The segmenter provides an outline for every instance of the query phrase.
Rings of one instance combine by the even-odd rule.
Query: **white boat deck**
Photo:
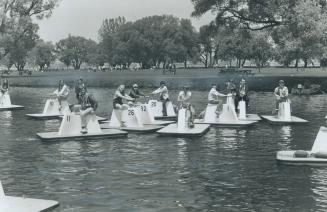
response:
[[[120,130],[114,129],[105,129],[101,131],[103,132],[96,133],[92,133],[82,134],[83,133],[66,135],[61,135],[57,132],[51,132],[41,133],[37,133],[37,135],[41,140],[46,141],[54,141],[72,139],[76,139],[80,140],[85,139],[89,139],[108,138],[117,138],[126,137],[128,133]]]
[[[165,126],[155,125],[145,125],[141,127],[133,126],[135,127],[111,127],[109,121],[105,121],[100,124],[101,129],[117,129],[129,132],[140,133],[148,133],[155,132],[160,129],[164,127]]]
[[[245,127],[253,125],[254,124],[258,122],[256,121],[248,121],[244,120],[226,121],[218,121],[220,120],[214,121],[205,121],[202,119],[195,119],[194,123],[199,124],[207,124],[219,126],[230,127]]]
[[[24,106],[18,105],[11,105],[9,106],[0,106],[0,111],[6,111],[15,110],[19,110],[24,109]]]
[[[197,124],[192,128],[178,129],[178,128],[177,124],[171,124],[169,125],[158,131],[157,131],[160,135],[177,136],[200,136],[206,133],[209,129],[210,125],[208,124]]]
[[[264,119],[272,123],[286,123],[290,124],[295,123],[306,123],[310,122],[306,120],[295,116],[291,116],[291,117],[290,121],[289,119],[281,119],[277,117],[279,116],[266,115],[262,115],[264,116],[260,116]]]

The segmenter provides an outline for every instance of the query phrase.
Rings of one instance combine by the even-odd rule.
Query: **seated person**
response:
[[[62,102],[63,100],[67,100],[68,96],[70,91],[68,86],[65,84],[63,80],[60,80],[58,86],[58,87],[53,93],[54,96],[58,99],[59,105],[59,110],[61,110],[62,106]]]
[[[87,91],[86,84],[85,84],[83,79],[81,78],[80,78],[75,86],[75,92],[77,100],[79,101],[80,98],[79,97],[80,93],[82,89],[85,89],[87,93]],[[80,102],[79,103],[80,105]]]
[[[187,116],[188,126],[191,128],[195,127],[194,126],[194,116],[195,112],[194,108],[190,102],[192,94],[189,87],[188,86],[184,86],[182,91],[179,93],[178,98],[178,102],[180,102],[180,108],[184,108],[189,111],[190,114],[188,118]]]
[[[275,109],[277,113],[279,109],[279,104],[282,102],[287,102],[288,100],[288,93],[289,95],[288,89],[285,85],[285,82],[282,80],[279,81],[279,86],[275,88],[274,92],[275,98]]]
[[[163,104],[161,105],[163,105],[162,110],[163,116],[167,116],[167,107],[166,103],[170,101],[169,98],[168,90],[166,86],[166,83],[163,81],[160,82],[160,87],[156,90],[151,93],[152,94],[159,94],[159,102],[160,100]]]
[[[217,109],[216,114],[219,115],[219,111],[221,111],[222,104],[221,100],[220,102],[218,98],[220,95],[220,97],[224,97],[228,96],[217,91],[217,86],[213,84],[211,89],[208,95],[208,103],[211,104],[216,104],[218,105]]]
[[[126,94],[125,93],[125,85],[120,85],[116,91],[114,95],[113,101],[113,105],[114,111],[116,114],[116,116],[121,125],[121,127],[126,127],[125,123],[122,120],[122,113],[123,111],[128,109],[129,107],[129,105],[123,103],[123,100],[132,101],[132,103],[135,99],[131,97]]]
[[[246,82],[243,78],[240,82],[238,89],[236,90],[235,107],[236,111],[238,109],[238,105],[240,101],[245,101],[246,103],[247,108],[249,105],[248,91],[248,87]]]
[[[82,125],[81,133],[85,134],[89,131],[87,131],[87,126],[89,121],[95,114],[96,108],[97,110],[98,105],[97,101],[94,99],[93,95],[88,94],[86,90],[86,89],[82,88],[79,97],[80,98],[79,101],[81,103],[79,107],[80,111],[81,121],[81,127]]]
[[[140,91],[137,84],[134,84],[131,91],[130,90],[129,96],[132,98],[134,98],[134,103],[137,101],[135,100],[141,97],[145,97],[145,94]]]
[[[4,78],[2,82],[1,87],[0,89],[2,94],[4,94],[9,91],[9,82],[7,78]]]

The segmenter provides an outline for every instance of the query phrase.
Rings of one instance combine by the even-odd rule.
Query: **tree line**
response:
[[[128,68],[132,63],[139,64],[139,67],[146,68],[154,67],[161,68],[173,63],[184,63],[185,68],[189,61],[202,63],[204,67],[213,67],[224,61],[242,68],[246,61],[251,61],[259,67],[265,67],[271,61],[276,61],[287,67],[293,64],[297,67],[301,60],[305,67],[317,59],[323,65],[327,64],[326,56],[327,50],[327,24],[326,1],[318,0],[242,0],[238,1],[230,0],[223,1],[201,0],[192,0],[194,7],[193,16],[200,16],[209,11],[216,13],[215,21],[203,26],[197,31],[189,19],[183,19],[168,15],[146,17],[135,21],[127,21],[124,17],[120,17],[104,20],[98,32],[99,42],[79,36],[70,35],[55,44],[41,40],[38,35],[38,25],[33,22],[33,18],[41,19],[50,16],[58,3],[57,0],[5,0],[0,2],[0,63],[9,69],[14,66],[20,71],[27,66],[37,66],[40,71],[49,68],[55,60],[59,60],[68,67],[80,70],[82,63],[95,67],[102,66],[107,63],[114,67]]]

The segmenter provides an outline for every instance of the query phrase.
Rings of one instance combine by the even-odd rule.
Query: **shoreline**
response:
[[[212,84],[218,84],[219,89],[223,89],[225,86],[225,82],[232,78],[237,83],[242,77],[247,81],[251,90],[256,91],[270,91],[278,85],[278,81],[282,79],[286,82],[286,86],[290,89],[294,87],[298,84],[302,84],[306,83],[313,84],[317,84],[321,85],[321,89],[326,92],[327,90],[327,71],[313,71],[295,72],[291,69],[287,69],[288,71],[269,72],[266,70],[262,70],[261,73],[255,72],[254,75],[228,74],[220,74],[217,69],[178,69],[176,75],[167,74],[163,75],[161,70],[118,71],[108,72],[65,71],[57,72],[35,72],[30,76],[23,75],[23,76],[14,75],[4,76],[8,77],[11,86],[18,87],[56,87],[59,80],[63,79],[70,87],[74,87],[76,80],[83,78],[89,87],[117,88],[120,84],[124,84],[128,87],[135,83],[144,88],[151,88],[158,87],[160,81],[165,81],[170,89],[178,89],[185,85],[189,85],[194,90],[208,90]]]

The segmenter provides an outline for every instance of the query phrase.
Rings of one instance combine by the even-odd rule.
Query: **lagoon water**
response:
[[[280,165],[275,162],[275,151],[289,149],[310,149],[320,126],[324,124],[324,117],[327,113],[326,96],[292,97],[293,114],[309,120],[309,125],[280,126],[272,125],[265,122],[261,122],[252,127],[243,129],[213,128],[202,138],[171,138],[159,137],[155,134],[130,134],[127,139],[99,140],[92,141],[42,142],[36,138],[35,132],[56,131],[60,124],[58,120],[47,121],[27,120],[25,113],[41,113],[47,94],[52,92],[53,88],[12,88],[11,94],[12,102],[26,106],[26,110],[0,113],[0,178],[8,195],[58,200],[61,206],[55,211],[69,212],[74,211],[82,212],[133,211],[145,212],[150,211],[181,211],[322,211],[327,211],[327,167],[301,167]],[[272,93],[252,93],[251,98],[251,110],[261,114],[270,114],[273,107]],[[99,115],[108,117],[112,109],[111,101],[114,89],[89,89],[100,102]],[[194,103],[198,113],[204,108],[207,92],[193,92]],[[70,96],[70,103],[75,101],[73,91]],[[176,91],[171,93],[172,99],[176,100]]]

